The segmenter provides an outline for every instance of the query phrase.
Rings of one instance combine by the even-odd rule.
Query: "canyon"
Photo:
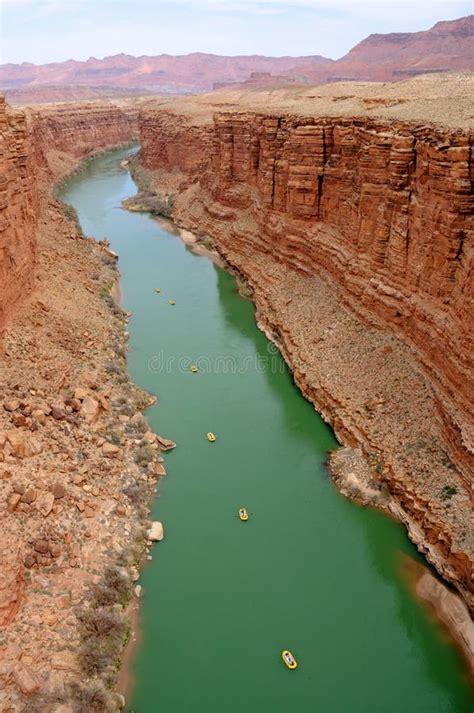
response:
[[[271,112],[223,111],[217,96],[213,114],[209,95],[207,108],[202,102],[182,113],[183,102],[145,109],[140,113],[141,164],[149,173],[146,186],[174,199],[173,219],[180,225],[212,240],[219,252],[252,287],[260,326],[279,347],[292,369],[296,383],[333,427],[341,443],[362,450],[376,486],[388,489],[391,511],[407,524],[410,535],[442,575],[455,584],[472,609],[473,540],[469,520],[473,465],[472,361],[473,347],[473,264],[472,129],[404,121],[402,107],[398,107],[400,118],[388,121],[366,116],[342,117],[279,113],[274,105]],[[320,313],[333,312],[333,321]]]
[[[452,119],[444,89],[433,99],[431,80],[419,79],[393,87],[345,85],[275,94],[219,92],[201,97],[171,100],[132,99],[12,110],[0,102],[0,331],[0,495],[4,508],[4,538],[1,551],[0,625],[0,702],[5,710],[34,710],[28,696],[39,696],[38,710],[71,711],[64,690],[85,671],[68,649],[82,650],[84,631],[76,608],[98,587],[111,555],[125,551],[127,543],[145,521],[147,500],[164,469],[161,452],[169,443],[154,437],[139,411],[150,402],[126,378],[126,316],[110,299],[110,289],[117,279],[115,259],[106,242],[86,239],[53,194],[53,185],[75,170],[82,158],[140,138],[141,151],[132,168],[144,192],[167,200],[174,222],[215,247],[255,301],[259,326],[280,349],[300,389],[333,428],[343,448],[331,455],[331,471],[340,491],[359,502],[384,509],[405,524],[411,538],[443,577],[455,586],[472,612],[472,565],[474,554],[470,513],[474,448],[472,401],[473,308],[472,87],[463,77],[449,84],[466,99]],[[472,653],[468,624],[462,620],[460,645]],[[94,683],[102,701],[108,701],[102,670]],[[134,574],[126,559],[128,587]],[[46,645],[52,656],[37,657]]]
[[[75,162],[97,150],[104,149],[130,140],[138,135],[137,110],[125,111],[118,107],[94,104],[75,107],[59,106],[50,112],[46,109],[41,112],[30,111],[27,116],[24,112],[11,110],[2,96],[0,102],[0,132],[2,140],[0,159],[1,182],[0,219],[0,331],[20,301],[34,289],[34,276],[36,256],[36,234],[40,210],[38,193],[42,182],[59,180],[71,170]]]
[[[343,81],[378,81],[391,82],[433,72],[474,71],[474,14],[456,20],[439,22],[430,29],[411,33],[372,34],[339,59],[334,60],[315,54],[309,57],[223,56],[201,53],[179,56],[165,55],[136,57],[124,54],[99,59],[92,57],[83,62],[71,60],[43,65],[29,63],[0,65],[0,87],[11,103],[49,102],[73,98],[76,91],[78,98],[97,95],[112,96],[120,90],[125,94],[132,92],[172,94],[206,92],[218,87],[243,84],[245,88],[271,85],[277,87],[289,84],[311,85]]]

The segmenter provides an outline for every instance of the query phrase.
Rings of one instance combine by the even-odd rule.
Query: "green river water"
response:
[[[130,710],[142,713],[470,713],[474,704],[459,655],[409,591],[400,567],[401,555],[418,556],[402,528],[381,514],[357,507],[340,496],[330,481],[325,464],[328,450],[336,445],[333,433],[298,392],[282,359],[255,325],[253,305],[237,295],[234,278],[203,256],[196,256],[177,238],[149,216],[121,210],[121,201],[137,192],[130,175],[118,165],[131,151],[122,149],[88,161],[81,173],[69,179],[62,189],[62,199],[76,208],[84,232],[99,239],[107,237],[120,257],[122,303],[131,312],[129,368],[134,381],[158,396],[158,403],[146,413],[155,431],[178,442],[178,447],[166,459],[168,475],[161,481],[152,516],[165,522],[165,540],[154,548],[153,559],[144,569],[140,643],[133,667],[134,684]],[[286,670],[278,656],[285,647],[294,652],[299,664],[297,671]],[[238,521],[237,507],[246,506],[252,516],[247,524]],[[215,444],[205,440],[208,430],[218,435]],[[191,362],[202,367],[197,375],[188,371]]]

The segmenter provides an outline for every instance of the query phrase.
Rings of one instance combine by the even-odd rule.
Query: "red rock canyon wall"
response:
[[[29,110],[29,119],[34,148],[35,164],[41,168],[47,168],[54,174],[61,172],[55,161],[50,159],[52,152],[64,153],[76,160],[86,157],[94,152],[128,142],[137,137],[138,133],[137,117],[139,112],[133,109],[124,110],[112,104],[69,104],[50,108],[46,107]]]
[[[40,212],[38,194],[40,169],[45,171],[49,182],[55,181],[73,169],[77,160],[99,149],[105,149],[129,141],[137,136],[137,110],[124,111],[116,106],[108,104],[91,104],[28,110],[26,117],[24,112],[11,110],[0,96],[0,333],[17,305],[33,290],[36,244],[35,235]]]
[[[440,394],[440,409],[454,456],[467,477],[473,465],[472,413],[474,334],[473,306],[474,238],[472,134],[455,129],[369,119],[343,119],[227,113],[216,113],[213,126],[191,127],[168,112],[144,111],[141,116],[142,165],[150,169],[180,169],[190,182],[199,180],[222,210],[221,218],[232,216],[226,209],[250,210],[260,227],[253,243],[285,264],[306,274],[326,273],[342,287],[346,303],[359,314],[388,325],[413,346]]]
[[[23,297],[32,290],[34,279],[35,247],[35,234],[37,221],[38,203],[28,134],[25,116],[22,112],[11,110],[0,96],[0,333],[10,315]]]

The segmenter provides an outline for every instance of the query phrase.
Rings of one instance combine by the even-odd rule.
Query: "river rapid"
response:
[[[133,666],[133,689],[129,710],[145,713],[469,713],[474,703],[459,654],[420,604],[411,595],[401,567],[403,556],[419,558],[401,526],[377,512],[357,507],[336,493],[326,468],[327,451],[337,445],[334,434],[299,392],[282,358],[256,326],[253,305],[238,295],[234,278],[206,257],[197,255],[177,237],[150,216],[122,210],[121,201],[137,193],[134,181],[120,164],[133,150],[121,149],[87,161],[82,171],[65,182],[60,197],[76,209],[84,233],[99,239],[106,237],[119,255],[123,307],[131,312],[129,368],[132,379],[159,399],[146,415],[155,431],[178,442],[177,448],[166,458],[167,475],[152,506],[152,517],[165,523],[165,540],[156,546],[139,582],[143,585],[140,642]],[[279,651],[288,648],[300,663],[296,672],[285,669]],[[239,506],[246,506],[251,518],[244,524],[236,517]],[[214,444],[205,437],[210,430],[218,436]]]

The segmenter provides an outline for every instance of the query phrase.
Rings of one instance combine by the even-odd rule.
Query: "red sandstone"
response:
[[[301,389],[333,426],[342,443],[363,448],[366,456],[375,459],[412,537],[443,574],[454,582],[473,606],[471,583],[473,549],[468,522],[474,452],[472,399],[473,384],[473,199],[471,191],[473,134],[468,130],[382,119],[297,116],[244,112],[216,113],[212,124],[160,109],[143,111],[140,117],[141,163],[156,175],[155,187],[178,191],[174,216],[181,225],[212,237],[220,253],[254,286],[260,324],[281,348]],[[340,315],[338,347],[329,348],[322,315],[315,319],[314,310],[323,303]],[[460,495],[459,509],[446,509],[441,490],[452,479]],[[349,365],[356,351],[358,368],[364,380]],[[395,348],[387,337],[397,335],[400,346]],[[354,317],[342,317],[347,308]],[[330,364],[326,357],[335,348]]]

